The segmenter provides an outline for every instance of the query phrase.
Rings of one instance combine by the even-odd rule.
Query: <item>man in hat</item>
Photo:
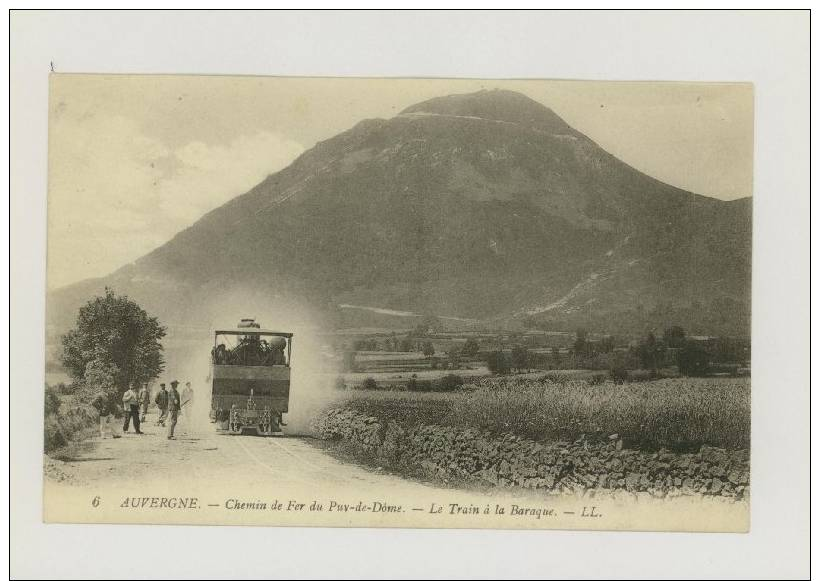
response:
[[[177,380],[173,380],[170,384],[172,388],[168,394],[168,406],[169,422],[168,439],[174,439],[174,430],[177,423],[179,411],[181,406],[181,398],[177,388],[179,382]]]
[[[137,393],[133,386],[129,386],[122,398],[123,407],[125,414],[125,419],[123,427],[123,432],[128,432],[131,420],[133,420],[134,428],[136,434],[142,434],[140,428],[139,405],[139,401]]]
[[[168,407],[169,397],[165,383],[160,383],[160,390],[155,397],[155,401],[160,413],[157,422],[157,426],[164,426],[168,415]]]

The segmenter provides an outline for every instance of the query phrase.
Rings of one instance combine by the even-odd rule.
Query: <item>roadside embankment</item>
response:
[[[73,395],[62,396],[53,388],[48,388],[45,392],[44,421],[44,452],[53,453],[69,444],[92,436],[96,431],[99,419],[99,414],[92,406],[82,403]]]

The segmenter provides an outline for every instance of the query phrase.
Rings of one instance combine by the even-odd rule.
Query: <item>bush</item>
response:
[[[335,389],[340,390],[345,390],[346,386],[344,378],[341,376],[337,376],[337,377],[334,384]]]
[[[435,355],[435,348],[431,341],[426,341],[422,347],[422,352],[425,357],[429,358]]]
[[[611,367],[610,372],[610,378],[617,384],[623,384],[629,377],[629,373],[625,366],[621,364],[616,364]]]
[[[412,374],[410,378],[406,387],[407,391],[417,391],[418,389],[418,385],[417,376],[416,374]]]
[[[61,400],[60,399],[60,395],[57,389],[46,384],[45,387],[44,410],[44,415],[47,416],[57,413],[60,407]]]
[[[433,391],[433,382],[429,380],[418,380],[416,374],[413,374],[408,382],[406,389],[409,391],[422,392]]]
[[[56,390],[51,389],[46,391],[46,413],[44,421],[44,452],[50,452],[62,447],[72,441],[79,440],[90,435],[96,427],[99,415],[92,406],[76,402],[76,398],[71,398],[67,401],[60,403],[59,397],[55,408],[54,399]]]
[[[49,452],[62,447],[68,443],[55,414],[51,414],[45,418],[44,431],[44,448],[46,452]]]
[[[436,381],[435,388],[438,391],[448,392],[457,390],[463,383],[463,380],[461,376],[454,374],[449,374]]]
[[[361,389],[368,390],[376,390],[379,388],[378,384],[375,379],[371,377],[367,377],[361,384]]]
[[[478,354],[480,347],[477,341],[473,338],[469,338],[465,343],[462,348],[462,354],[469,358],[474,358]]]

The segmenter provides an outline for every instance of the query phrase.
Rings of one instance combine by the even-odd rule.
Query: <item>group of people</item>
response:
[[[287,344],[283,337],[273,337],[270,342],[255,335],[248,335],[241,338],[237,346],[232,349],[223,344],[219,344],[212,349],[212,362],[217,365],[242,365],[263,366],[286,365],[287,361],[284,351]]]
[[[160,390],[153,399],[159,411],[159,415],[155,425],[165,427],[167,421],[167,439],[175,439],[174,433],[180,414],[186,414],[187,420],[185,424],[190,430],[193,402],[193,390],[190,382],[186,382],[185,387],[180,394],[178,390],[179,381],[174,380],[170,382],[170,390],[166,389],[166,383],[160,383]],[[135,433],[142,435],[141,424],[145,423],[149,405],[151,401],[151,394],[147,383],[143,383],[138,392],[132,384],[125,392],[122,397],[122,405],[125,416],[122,433],[128,433],[132,422]],[[110,416],[101,412],[100,419],[100,435],[104,439]],[[118,439],[119,435],[112,431],[112,436]]]

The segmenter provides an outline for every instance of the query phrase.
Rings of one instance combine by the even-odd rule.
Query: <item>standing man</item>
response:
[[[107,393],[103,390],[99,390],[92,401],[92,405],[100,414],[99,418],[100,438],[105,439],[107,432],[114,439],[122,437],[112,429],[110,421],[115,411],[116,405],[112,402]]]
[[[185,387],[182,392],[181,397],[181,402],[183,418],[186,433],[190,433],[192,424],[193,414],[193,401],[194,393],[190,382],[186,382]]]
[[[147,411],[150,403],[150,393],[147,383],[143,383],[138,395],[139,402],[141,410],[141,416],[140,420],[143,424],[146,420]]]
[[[129,386],[127,390],[123,395],[122,399],[124,412],[125,412],[125,419],[123,427],[123,432],[128,432],[129,426],[132,418],[136,435],[137,434],[142,434],[140,429],[139,406],[139,401],[137,393],[132,386]]]
[[[174,430],[177,423],[178,415],[181,405],[181,400],[179,392],[177,390],[178,381],[175,380],[171,382],[171,389],[168,395],[168,406],[169,422],[168,439],[174,439]]]
[[[160,413],[156,425],[164,427],[168,412],[169,395],[166,389],[165,383],[160,383],[160,390],[155,397],[155,401]]]

